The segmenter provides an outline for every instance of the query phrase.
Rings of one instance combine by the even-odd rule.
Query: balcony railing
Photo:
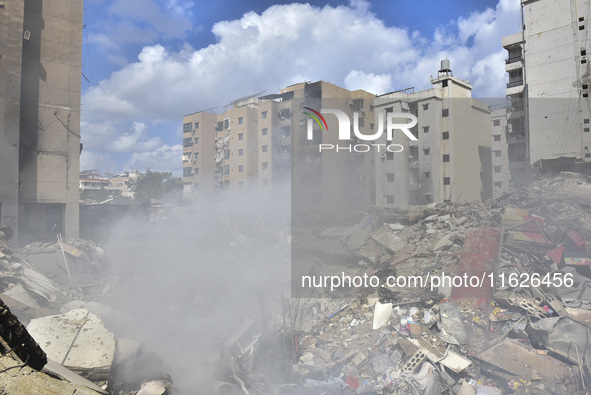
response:
[[[522,56],[520,55],[518,56],[510,57],[507,59],[506,60],[506,64],[514,63],[519,61],[523,60]]]
[[[510,88],[518,86],[523,85],[523,79],[519,80],[518,80],[511,82],[507,83],[507,88]]]

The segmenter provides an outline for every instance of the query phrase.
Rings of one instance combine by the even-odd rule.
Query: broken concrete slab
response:
[[[23,304],[32,309],[39,309],[40,307],[36,300],[32,297],[28,291],[20,284],[15,284],[4,291],[2,294],[8,296],[13,299]]]
[[[402,249],[405,244],[402,239],[387,227],[382,227],[371,234],[371,239],[381,246],[385,248],[392,253],[396,253]]]
[[[565,379],[571,376],[570,368],[566,364],[548,356],[540,355],[534,350],[513,339],[504,339],[503,341],[476,355],[475,357],[483,361],[522,379],[529,381],[532,379],[541,377],[549,381],[557,382]]]
[[[356,225],[347,240],[347,245],[350,250],[355,250],[362,246],[368,239],[372,230],[373,230],[374,222],[376,219],[376,215],[368,214]]]
[[[48,300],[51,300],[52,294],[53,294],[61,290],[52,281],[42,274],[34,270],[29,268],[25,268],[22,273],[21,276],[22,283],[31,291],[43,297]]]
[[[50,359],[49,359],[46,365],[44,366],[43,371],[59,377],[73,384],[82,385],[99,393],[104,394],[108,394],[108,392],[104,390],[96,384],[65,367]]]
[[[45,351],[49,358],[74,371],[88,378],[95,380],[108,378],[115,352],[115,342],[114,335],[104,327],[102,320],[87,310],[81,309],[76,309],[65,314],[50,316],[32,320],[27,328],[31,335]]]

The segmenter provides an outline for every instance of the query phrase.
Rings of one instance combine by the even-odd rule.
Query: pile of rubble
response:
[[[151,395],[170,394],[173,389],[170,377],[164,373],[156,356],[143,353],[141,341],[119,337],[115,335],[132,318],[104,304],[92,301],[109,290],[102,275],[105,263],[102,249],[91,241],[71,240],[66,244],[60,237],[54,244],[35,244],[16,250],[0,238],[0,392],[11,394],[51,393],[114,394],[134,394]]]
[[[248,393],[270,378],[257,379],[256,367],[244,365],[245,354],[256,360],[258,354],[269,353],[261,344],[268,336],[280,334],[287,363],[282,366],[281,384],[294,386],[261,393],[359,394],[418,394],[587,393],[591,385],[591,188],[590,180],[579,174],[563,173],[556,177],[542,179],[523,189],[513,189],[486,203],[443,204],[389,209],[373,209],[358,217],[356,225],[323,226],[327,218],[317,218],[308,226],[293,230],[293,247],[307,252],[300,262],[311,277],[332,274],[336,277],[360,278],[374,276],[380,280],[379,286],[338,284],[333,290],[329,284],[298,290],[305,298],[284,300],[282,315],[275,322],[275,330],[251,339],[248,348],[233,359],[234,373],[238,372],[243,393]],[[385,282],[388,278],[405,280],[405,284]],[[227,381],[239,382],[227,375]]]

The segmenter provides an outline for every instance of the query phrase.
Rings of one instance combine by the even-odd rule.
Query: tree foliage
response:
[[[173,177],[171,172],[152,171],[148,169],[145,174],[141,174],[137,178],[126,181],[126,184],[134,194],[134,200],[141,202],[148,202],[152,199],[161,200],[167,198],[181,198],[183,186],[181,177]]]

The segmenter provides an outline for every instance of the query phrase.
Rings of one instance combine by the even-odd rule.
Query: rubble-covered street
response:
[[[589,244],[591,237],[591,184],[588,177],[573,172],[535,181],[529,188],[510,190],[486,204],[461,202],[371,210],[343,217],[329,228],[323,218],[309,217],[289,231],[289,223],[279,215],[268,216],[218,207],[197,216],[189,209],[159,209],[142,225],[122,222],[102,244],[83,240],[60,240],[15,248],[2,241],[0,245],[2,320],[0,327],[2,346],[1,393],[210,394],[506,394],[585,394],[591,385],[591,280]],[[300,297],[289,289],[289,249],[304,248],[314,257],[305,262],[310,277],[329,273],[352,278],[372,277],[380,280],[380,286],[313,286]],[[171,224],[196,220],[214,224],[190,245]]]

